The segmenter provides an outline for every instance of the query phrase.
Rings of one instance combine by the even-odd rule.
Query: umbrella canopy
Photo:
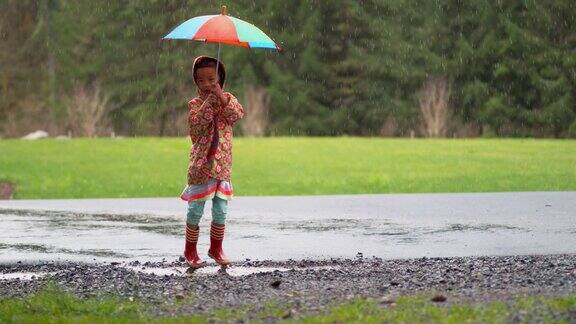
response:
[[[194,40],[212,43],[226,44],[248,48],[261,48],[274,49],[280,51],[281,49],[275,42],[257,27],[249,23],[234,17],[228,16],[226,12],[226,6],[222,6],[222,10],[220,15],[208,15],[195,17],[188,20],[178,26],[162,39],[181,39]]]

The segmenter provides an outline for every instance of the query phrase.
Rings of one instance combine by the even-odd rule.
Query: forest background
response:
[[[222,58],[227,67],[227,89],[239,97],[247,112],[246,117],[237,127],[237,134],[247,136],[342,136],[479,137],[576,137],[576,3],[571,0],[541,1],[521,0],[361,0],[320,1],[316,0],[238,0],[226,2],[229,14],[252,23],[269,35],[284,49],[281,53],[264,50],[249,50],[227,46],[222,47]],[[179,24],[194,16],[219,13],[221,2],[193,0],[124,0],[120,1],[0,0],[0,137],[19,137],[39,129],[47,130],[51,136],[186,136],[187,100],[196,94],[190,70],[193,58],[201,54],[216,55],[217,45],[189,41],[161,41],[162,37]]]

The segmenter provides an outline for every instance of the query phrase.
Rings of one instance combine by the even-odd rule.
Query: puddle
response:
[[[53,274],[56,272],[15,272],[11,273],[0,273],[0,280],[30,280],[37,279],[44,276]]]
[[[199,269],[194,270],[188,267],[174,267],[168,268],[135,266],[125,265],[124,268],[140,273],[150,274],[158,276],[189,276],[225,274],[231,276],[238,277],[261,273],[268,273],[292,271],[320,270],[324,269],[328,270],[337,268],[332,266],[324,266],[300,268],[270,267],[255,267],[233,266],[224,269],[219,266],[210,265]],[[13,272],[11,273],[0,273],[0,280],[34,280],[49,275],[55,274],[58,272]]]
[[[230,276],[240,276],[273,271],[290,271],[290,268],[259,268],[252,264],[243,264],[242,260],[265,260],[351,258],[360,253],[367,257],[392,258],[530,254],[548,254],[573,253],[576,245],[576,229],[574,225],[574,194],[568,193],[512,194],[417,195],[382,195],[334,197],[264,198],[247,197],[236,201],[226,230],[225,251],[238,266],[227,269]],[[184,249],[185,204],[177,199],[144,199],[29,201],[0,205],[0,262],[28,261],[33,262],[49,260],[91,262],[147,262],[153,262],[178,260]],[[209,247],[210,211],[202,219],[198,249],[204,256]],[[144,269],[159,275],[186,275],[187,268],[155,269]],[[217,273],[219,269],[212,262],[212,266],[199,270],[200,275]],[[544,203],[555,207],[542,210]],[[37,209],[17,209],[12,206]]]
[[[288,271],[323,270],[335,269],[335,267],[329,266],[325,266],[302,268],[265,267],[253,267],[231,266],[225,269],[218,266],[207,266],[196,270],[186,267],[171,268],[147,267],[127,266],[125,268],[138,272],[160,276],[177,276],[200,275],[208,275],[225,274],[236,277],[244,276],[261,273],[284,272]]]

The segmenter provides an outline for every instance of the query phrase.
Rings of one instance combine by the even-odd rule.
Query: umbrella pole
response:
[[[218,72],[220,59],[220,51],[221,45],[222,44],[218,43],[218,49],[217,58],[216,75],[219,76]]]
[[[221,44],[222,43],[218,42],[218,47],[217,62],[216,75],[219,76],[218,72],[220,59],[220,52]],[[227,15],[226,5],[222,5],[221,8],[221,15]]]

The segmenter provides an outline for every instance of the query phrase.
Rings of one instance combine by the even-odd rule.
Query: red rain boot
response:
[[[224,236],[225,224],[218,224],[212,223],[211,227],[210,236],[210,248],[208,252],[208,256],[216,261],[220,266],[226,266],[230,264],[229,259],[225,255],[222,249],[222,244]]]
[[[200,268],[206,265],[204,261],[199,258],[197,251],[197,243],[199,235],[199,230],[198,226],[192,226],[186,223],[186,235],[184,255],[186,261],[190,267],[195,269]]]

